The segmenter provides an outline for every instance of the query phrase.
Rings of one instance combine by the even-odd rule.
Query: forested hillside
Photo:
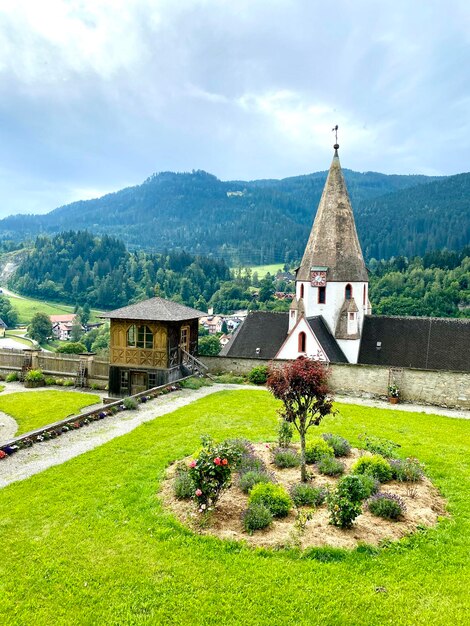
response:
[[[94,200],[77,202],[40,216],[19,215],[0,220],[0,239],[24,239],[42,233],[55,233],[68,229],[86,229],[95,234],[110,234],[123,240],[130,249],[144,249],[153,253],[176,249],[223,258],[231,265],[250,265],[274,262],[290,262],[301,257],[307,240],[326,177],[324,172],[278,180],[242,181],[223,182],[204,171],[181,174],[166,172],[154,175],[142,184]],[[443,247],[458,250],[469,241],[470,217],[469,174],[437,179],[421,176],[390,176],[372,172],[360,173],[344,170],[356,218],[360,238],[366,258],[386,258],[399,255],[412,256]]]
[[[40,236],[9,281],[10,286],[22,294],[42,299],[82,305],[86,303],[90,306],[109,310],[155,295],[174,299],[192,306],[206,308],[207,302],[220,287],[221,282],[230,279],[230,272],[224,262],[216,259],[191,255],[184,252],[173,252],[161,254],[148,254],[141,251],[132,254],[126,250],[124,243],[110,236],[94,237],[87,232],[65,232],[51,238]]]
[[[38,236],[33,248],[28,252],[10,281],[9,286],[22,294],[46,300],[59,301],[82,306],[86,303],[91,306],[109,310],[155,295],[173,299],[205,311],[212,305],[217,313],[230,313],[240,308],[287,311],[291,301],[276,299],[275,292],[293,292],[293,285],[268,274],[260,279],[255,271],[240,268],[231,272],[223,261],[181,252],[154,254],[127,251],[122,242],[110,236],[94,237],[87,232],[69,232],[50,237]],[[370,261],[370,296],[374,314],[470,317],[470,246],[459,252],[439,251],[413,258],[397,257],[388,261]]]

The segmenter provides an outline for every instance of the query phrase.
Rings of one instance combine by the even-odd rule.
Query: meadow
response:
[[[18,311],[18,325],[25,325],[29,324],[32,318],[37,312],[41,312],[47,314],[48,316],[53,315],[68,314],[74,312],[74,307],[68,305],[37,300],[29,297],[17,297],[8,295],[4,295],[9,299],[11,303]],[[92,308],[91,313],[90,321],[95,321],[101,313],[101,312]]]
[[[8,394],[0,398],[0,410],[14,418],[18,425],[17,436],[54,422],[79,412],[83,408],[100,402],[100,397],[96,394],[91,394],[72,391],[47,390],[43,391],[20,392]]]
[[[207,432],[217,439],[246,436],[254,441],[275,441],[278,403],[266,392],[243,390],[219,392],[143,425],[132,432],[56,467],[0,490],[0,580],[1,614],[9,624],[42,626],[79,624],[134,625],[310,625],[367,626],[391,623],[398,625],[456,625],[468,623],[470,572],[468,557],[470,530],[469,474],[470,442],[468,421],[424,414],[337,404],[338,415],[326,418],[315,432],[334,432],[346,437],[356,446],[362,433],[384,436],[400,444],[400,455],[417,457],[426,464],[429,476],[448,500],[449,517],[442,518],[436,528],[423,528],[411,537],[376,548],[364,545],[352,551],[318,547],[306,551],[251,549],[242,543],[193,534],[162,507],[157,490],[166,468],[172,461],[194,453],[200,445],[200,435]]]

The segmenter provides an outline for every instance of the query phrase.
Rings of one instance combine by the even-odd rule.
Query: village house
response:
[[[50,320],[52,325],[52,329],[53,337],[62,341],[66,341],[70,340],[71,335],[73,326],[76,320],[77,316],[76,314],[61,314],[57,315],[51,315]]]

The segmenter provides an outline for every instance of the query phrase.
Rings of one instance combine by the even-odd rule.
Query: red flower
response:
[[[8,455],[2,450],[0,450],[0,459],[2,459],[6,457]]]
[[[219,466],[221,463],[221,459],[218,457],[217,457],[214,459],[214,463]]]
[[[228,465],[228,461],[227,459],[223,459],[222,461],[222,465]]]
[[[203,494],[202,493],[201,489],[196,489],[195,494],[198,498],[199,497]]]
[[[189,463],[189,467],[192,468],[196,467],[197,462],[194,460],[193,460]]]

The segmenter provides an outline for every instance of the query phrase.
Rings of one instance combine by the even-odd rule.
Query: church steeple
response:
[[[311,269],[317,267],[328,267],[326,281],[367,282],[368,277],[355,225],[353,213],[348,193],[342,172],[338,154],[339,145],[335,143],[334,147],[335,151],[318,209],[301,264],[296,277],[298,281],[309,281],[311,277]]]

